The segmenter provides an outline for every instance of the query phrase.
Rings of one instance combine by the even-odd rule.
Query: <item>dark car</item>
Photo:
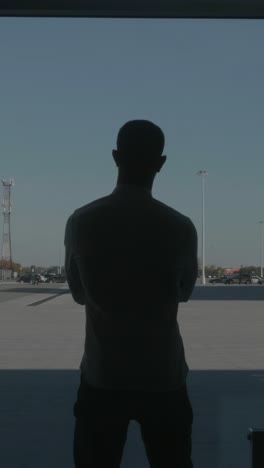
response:
[[[27,274],[25,275],[23,275],[17,279],[17,282],[24,283],[28,283],[33,284],[41,282],[41,279],[40,275],[36,274],[37,275]]]
[[[234,274],[232,275],[228,275],[228,278],[226,284],[251,284],[251,275],[247,274]]]
[[[226,284],[238,284],[240,280],[240,275],[238,274],[229,274],[231,275],[227,275]]]
[[[248,274],[241,274],[239,280],[239,284],[251,284],[252,282],[252,276]]]
[[[17,282],[24,283],[30,283],[32,279],[32,275],[24,275],[22,276],[17,278]]]
[[[66,276],[64,275],[54,275],[47,277],[46,282],[47,283],[65,283],[66,281]]]
[[[225,274],[224,276],[211,278],[209,281],[209,283],[214,284],[221,283],[219,284],[223,283],[221,284],[226,284],[226,282],[228,278]]]

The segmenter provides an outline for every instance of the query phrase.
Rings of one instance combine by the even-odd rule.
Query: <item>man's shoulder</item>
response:
[[[87,219],[89,216],[90,220],[96,218],[97,219],[105,216],[106,213],[109,213],[109,209],[116,205],[116,198],[113,193],[107,195],[94,200],[76,209],[70,217],[75,220]],[[176,227],[183,226],[194,228],[194,226],[190,218],[182,213],[171,206],[153,197],[147,200],[149,204],[149,200],[154,210],[151,210],[152,216],[156,213],[158,217],[160,217]]]
[[[188,225],[192,225],[192,222],[190,218],[182,213],[171,206],[161,201],[154,198],[153,199],[154,204],[155,204],[166,216],[177,224]]]
[[[101,197],[90,202],[78,208],[73,212],[72,217],[76,218],[88,215],[89,213],[93,213],[95,210],[100,209],[108,205],[111,200],[111,195],[106,195],[108,196]]]

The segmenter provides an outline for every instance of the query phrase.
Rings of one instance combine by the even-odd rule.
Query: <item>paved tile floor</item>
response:
[[[72,453],[72,440],[73,424],[72,409],[79,380],[78,369],[83,347],[84,333],[84,309],[73,302],[66,289],[49,290],[45,289],[28,289],[26,294],[15,286],[4,293],[3,284],[0,289],[0,379],[0,466],[4,468],[73,468]],[[251,468],[251,447],[246,437],[249,426],[264,426],[264,352],[263,348],[264,322],[264,288],[246,290],[230,289],[226,298],[227,289],[222,289],[217,287],[206,290],[201,287],[196,290],[191,301],[181,306],[178,318],[185,346],[186,355],[189,366],[188,388],[194,412],[193,437],[193,456],[194,468]],[[121,468],[147,468],[148,465],[137,422],[131,421]],[[66,293],[45,302],[40,302],[62,292]],[[2,296],[6,293],[6,301]]]

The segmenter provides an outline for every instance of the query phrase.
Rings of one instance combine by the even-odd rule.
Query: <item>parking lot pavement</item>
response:
[[[0,282],[0,303],[12,301],[16,301],[21,305],[25,304],[30,300],[30,296],[32,296],[32,302],[35,300],[40,300],[41,296],[43,299],[49,296],[59,294],[63,291],[60,290],[68,290],[68,286],[67,283],[45,284],[45,283],[37,285],[26,284],[22,284],[14,282]],[[0,311],[1,309],[4,306],[1,306]]]
[[[8,468],[72,468],[72,445],[73,423],[72,409],[79,381],[79,364],[83,350],[85,317],[84,308],[74,303],[65,286],[59,295],[54,294],[55,290],[33,294],[31,290],[18,300],[14,298],[18,293],[13,293],[13,299],[0,303],[0,438],[1,466]],[[243,288],[228,287],[230,299],[219,299],[220,292],[226,289],[210,286],[207,291],[202,287],[195,290],[192,300],[180,306],[178,319],[185,347],[186,357],[190,370],[187,382],[194,413],[193,434],[193,456],[194,468],[250,468],[250,445],[246,437],[249,426],[264,426],[264,375],[263,356],[264,304],[262,299],[250,300],[252,288],[246,287],[248,297]],[[140,434],[140,428],[133,420],[129,427],[121,468],[146,468],[148,464]],[[41,302],[38,297],[52,297],[51,301]],[[240,289],[240,300],[236,295],[236,289]],[[210,291],[215,291],[215,298]]]

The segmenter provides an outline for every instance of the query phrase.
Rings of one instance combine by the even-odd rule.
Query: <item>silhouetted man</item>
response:
[[[117,150],[113,150],[113,157],[118,168],[117,186],[111,194],[77,209],[68,220],[65,235],[66,257],[66,274],[74,301],[86,307],[86,336],[84,353],[81,364],[81,381],[75,406],[74,460],[76,468],[118,468],[120,465],[130,419],[139,423],[146,452],[151,468],[191,468],[191,440],[193,413],[187,391],[186,382],[188,371],[183,344],[177,321],[178,304],[189,299],[197,277],[197,234],[191,220],[177,211],[152,197],[152,186],[155,177],[167,159],[163,156],[164,136],[160,128],[149,121],[135,120],[127,123],[120,129],[117,140]]]

